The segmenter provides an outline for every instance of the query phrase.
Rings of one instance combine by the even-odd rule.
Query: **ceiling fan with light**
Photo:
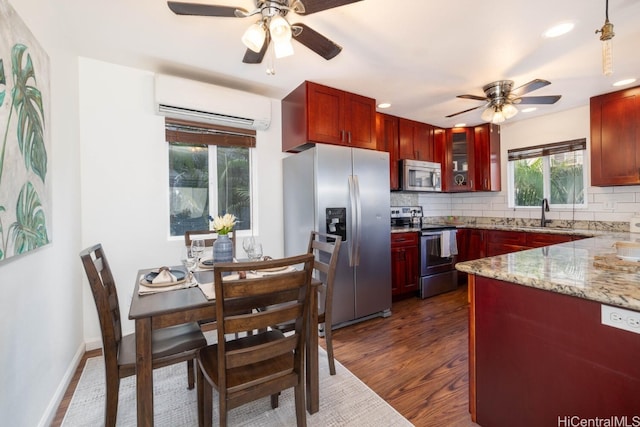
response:
[[[495,123],[500,123],[518,114],[518,109],[514,106],[517,104],[553,104],[561,98],[561,95],[538,96],[523,96],[523,95],[551,84],[548,80],[535,79],[517,88],[513,89],[513,81],[509,80],[501,80],[490,83],[484,86],[483,89],[485,96],[468,95],[458,95],[457,98],[485,101],[484,105],[479,106],[465,110],[446,116],[448,118],[481,108],[485,108],[481,116],[484,121]]]
[[[269,45],[272,40],[276,58],[282,58],[293,54],[292,38],[324,58],[329,60],[339,54],[342,49],[339,45],[302,23],[289,24],[286,17],[289,12],[293,12],[299,15],[307,15],[329,9],[357,2],[362,0],[254,0],[255,9],[251,11],[238,7],[168,1],[168,6],[175,14],[220,17],[230,17],[241,18],[257,16],[257,20],[247,29],[241,39],[247,48],[242,62],[253,64],[261,63]]]

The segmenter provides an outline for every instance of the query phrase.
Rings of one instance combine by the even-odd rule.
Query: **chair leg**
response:
[[[188,389],[190,390],[194,388],[195,382],[195,377],[194,366],[196,362],[195,359],[187,360],[188,382]]]
[[[197,391],[197,403],[198,425],[199,427],[203,427],[205,422],[204,403],[204,383],[205,381],[202,373],[199,368],[197,371],[197,381],[196,385]]]
[[[220,388],[218,389],[219,395],[219,427],[227,427],[227,410],[226,393]],[[209,400],[212,401],[212,396],[210,396]],[[205,426],[208,427],[210,426]]]
[[[120,379],[116,371],[115,375],[106,374],[106,397],[105,420],[105,427],[114,427],[116,424],[118,404],[119,389],[119,385]]]
[[[306,408],[305,393],[303,385],[299,384],[294,387],[295,401],[296,415],[297,427],[306,427]]]
[[[212,419],[213,399],[212,386],[207,382],[203,379],[203,394],[202,392],[203,400],[202,406],[203,416],[203,422],[202,427],[212,427]],[[223,426],[221,417],[221,422],[220,426]],[[226,420],[224,425],[226,426]]]
[[[329,365],[330,375],[335,375],[336,373],[334,357],[332,338],[332,333],[331,326],[327,327],[327,322],[324,326],[325,338],[325,342],[327,350],[328,361]]]
[[[279,405],[279,398],[280,392],[276,393],[271,395],[271,405],[272,409],[276,409]]]

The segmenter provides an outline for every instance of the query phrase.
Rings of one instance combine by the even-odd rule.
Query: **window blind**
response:
[[[535,146],[508,150],[508,160],[513,161],[522,159],[533,158],[582,150],[586,150],[586,138],[571,140]]]
[[[256,131],[252,130],[229,127],[199,122],[195,122],[176,119],[165,118],[165,136],[167,142],[177,144],[204,145],[211,145],[252,148],[256,146]]]

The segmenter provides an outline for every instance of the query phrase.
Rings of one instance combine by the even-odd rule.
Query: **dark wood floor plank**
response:
[[[470,419],[468,404],[468,306],[466,285],[455,291],[427,299],[410,298],[394,302],[391,317],[374,319],[333,331],[335,356],[340,362],[416,426],[477,426]]]

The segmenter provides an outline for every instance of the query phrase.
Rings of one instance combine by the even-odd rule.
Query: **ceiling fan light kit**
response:
[[[552,104],[558,101],[561,97],[560,95],[542,96],[532,96],[524,97],[523,95],[546,86],[551,82],[541,79],[535,79],[513,90],[513,80],[500,80],[487,84],[482,88],[486,96],[480,96],[467,94],[463,95],[458,95],[458,98],[482,101],[486,103],[485,104],[446,116],[448,118],[485,107],[480,117],[484,121],[498,124],[515,116],[519,112],[514,104]]]
[[[342,47],[304,24],[300,23],[290,24],[287,19],[287,14],[291,12],[301,15],[306,15],[349,4],[358,2],[363,0],[254,0],[255,8],[252,12],[239,7],[168,1],[167,4],[171,11],[179,15],[243,18],[258,15],[262,17],[244,31],[241,40],[247,48],[242,62],[250,64],[258,64],[262,62],[272,40],[273,42],[272,54],[277,58],[293,55],[294,51],[292,43],[292,38],[327,60],[331,59],[341,52]],[[275,72],[271,63],[267,68],[267,74],[272,76]]]

